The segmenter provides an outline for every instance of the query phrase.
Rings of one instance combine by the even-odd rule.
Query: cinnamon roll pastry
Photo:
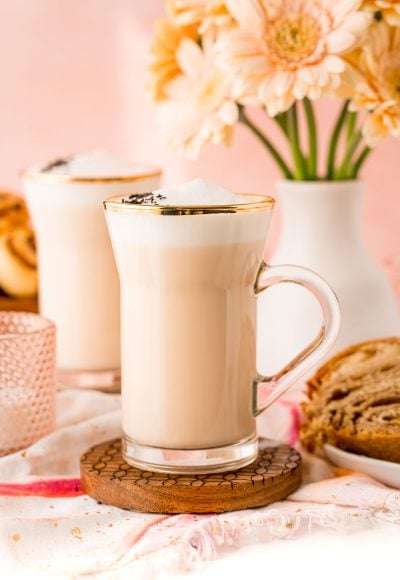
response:
[[[18,227],[18,228],[4,232],[0,236],[0,286],[5,293],[13,297],[20,298],[27,298],[34,297],[37,293],[37,286],[36,255],[33,231],[28,227]]]
[[[20,197],[14,194],[2,191],[0,191],[0,234],[15,227],[27,225],[29,220],[28,212],[24,200]]]
[[[314,377],[308,382],[308,395],[309,401],[303,404],[304,419],[301,429],[301,441],[311,452],[328,443],[345,450],[379,459],[400,463],[400,337],[390,338],[370,341],[353,346],[335,356],[318,370]]]

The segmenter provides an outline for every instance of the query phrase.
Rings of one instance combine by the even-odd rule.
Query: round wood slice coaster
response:
[[[301,482],[301,457],[296,450],[285,444],[260,439],[260,449],[257,461],[239,470],[225,473],[194,475],[175,475],[161,474],[143,470],[127,465],[121,454],[121,441],[117,439],[92,447],[82,456],[80,462],[82,487],[87,494],[99,502],[122,508],[145,512],[166,513],[206,513],[232,511],[263,506],[283,499],[298,488]]]

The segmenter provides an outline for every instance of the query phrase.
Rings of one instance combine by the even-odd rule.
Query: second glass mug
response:
[[[209,473],[237,469],[251,463],[258,453],[255,417],[270,405],[324,356],[335,342],[340,327],[340,311],[335,294],[324,280],[311,270],[291,265],[269,266],[261,259],[274,203],[271,197],[247,195],[243,204],[181,207],[128,204],[121,195],[108,198],[104,205],[121,284],[123,456],[129,464],[148,470],[169,473]],[[314,295],[321,305],[322,323],[318,336],[293,360],[274,376],[266,377],[256,372],[256,298],[263,291],[284,281],[302,285]],[[258,401],[261,384],[271,388],[263,401]]]
[[[25,195],[34,225],[38,248],[40,313],[57,324],[57,378],[60,385],[67,387],[93,388],[114,392],[120,390],[120,328],[119,281],[102,207],[102,200],[107,196],[123,192],[131,194],[141,193],[158,185],[161,171],[154,167],[139,167],[129,175],[94,177],[79,177],[63,173],[50,173],[33,168],[24,172],[22,179]]]

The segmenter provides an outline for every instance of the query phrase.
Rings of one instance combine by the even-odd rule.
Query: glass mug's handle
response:
[[[253,385],[253,413],[256,417],[284,393],[328,352],[333,345],[338,335],[340,328],[340,310],[336,295],[330,287],[322,278],[312,271],[304,267],[289,265],[270,266],[262,261],[257,274],[254,289],[256,297],[275,284],[284,283],[295,283],[309,290],[316,298],[322,308],[322,325],[315,339],[281,370],[273,376],[263,376],[257,372]],[[259,388],[261,384],[269,388],[269,395],[259,403]]]

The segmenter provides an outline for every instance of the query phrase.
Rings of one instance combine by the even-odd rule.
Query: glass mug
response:
[[[237,469],[251,463],[258,453],[255,417],[270,405],[325,355],[333,345],[339,331],[340,313],[336,297],[325,281],[308,269],[293,265],[269,266],[261,260],[274,204],[271,197],[247,195],[245,203],[231,205],[189,206],[135,205],[120,196],[109,197],[104,204],[121,286],[123,456],[129,464],[148,470],[169,473],[208,473]],[[317,337],[275,376],[266,377],[256,372],[256,297],[270,287],[283,282],[301,284],[316,297],[322,309],[322,325]],[[260,401],[261,384],[268,388],[268,395]]]
[[[58,380],[61,385],[69,387],[98,388],[107,391],[118,391],[120,387],[120,327],[119,282],[101,202],[105,197],[124,192],[139,193],[158,186],[161,171],[154,167],[141,167],[132,174],[115,177],[79,177],[63,173],[52,173],[33,168],[25,172],[22,177],[24,191],[34,225],[38,249],[40,313],[56,323],[58,336],[57,353]]]

